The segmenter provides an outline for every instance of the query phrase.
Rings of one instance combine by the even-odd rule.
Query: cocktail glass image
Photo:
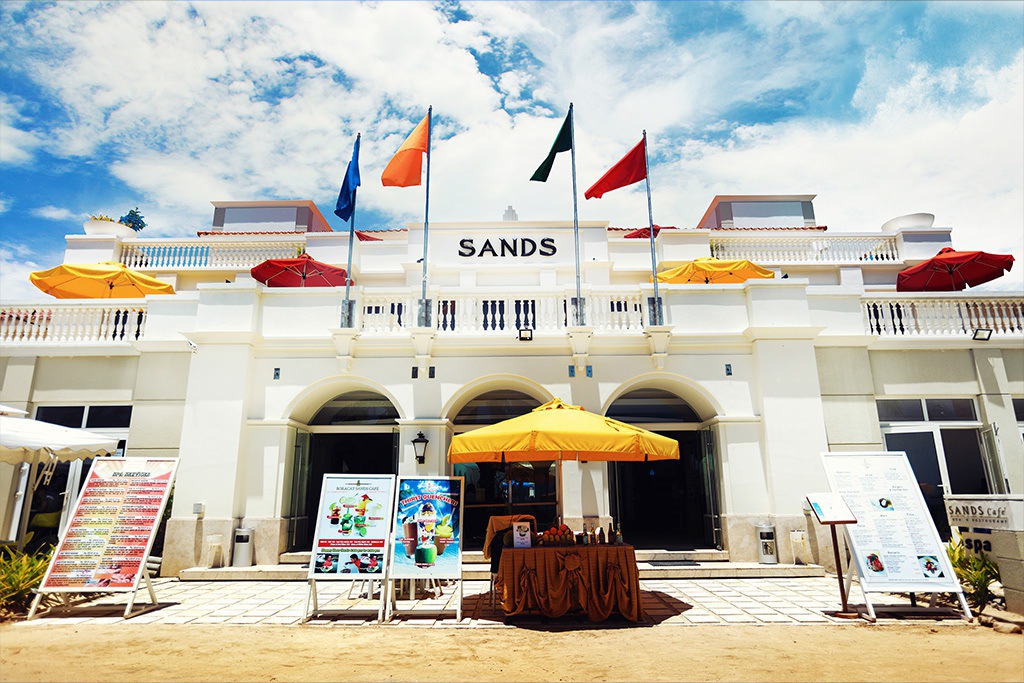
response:
[[[407,557],[413,557],[417,544],[418,524],[412,517],[406,517],[403,522],[403,537],[402,541],[405,548]]]
[[[431,541],[425,544],[419,545],[415,548],[415,564],[419,567],[429,567],[435,565],[438,553],[436,547]]]

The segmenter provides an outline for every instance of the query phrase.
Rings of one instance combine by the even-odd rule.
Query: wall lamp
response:
[[[425,464],[425,453],[426,447],[429,441],[421,430],[416,438],[412,439],[412,443],[415,451],[416,462],[419,464]]]
[[[982,328],[978,328],[973,331],[972,339],[978,341],[990,341],[993,331],[992,329]]]
[[[519,341],[533,341],[533,329],[526,328],[518,330],[518,337]]]

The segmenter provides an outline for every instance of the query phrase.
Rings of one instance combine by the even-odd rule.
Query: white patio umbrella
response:
[[[70,428],[29,419],[0,415],[0,462],[15,464],[26,462],[35,462],[37,458],[46,455],[61,461],[75,460],[115,452],[118,439],[80,429]]]
[[[0,414],[0,462],[16,465],[31,463],[30,484],[23,505],[17,545],[19,551],[25,546],[28,517],[23,510],[29,510],[35,489],[44,477],[48,480],[57,462],[74,460],[112,453],[116,450],[118,439],[80,429],[69,428],[26,418],[12,417],[6,414]],[[41,461],[44,465],[42,472],[37,471]]]

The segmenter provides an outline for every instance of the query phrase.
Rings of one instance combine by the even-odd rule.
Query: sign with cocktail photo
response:
[[[325,474],[323,482],[308,577],[312,579],[349,579],[380,578],[384,575],[387,544],[395,480],[394,475],[355,475]]]
[[[400,477],[398,481],[398,491],[394,519],[391,577],[396,579],[461,578],[463,477]]]

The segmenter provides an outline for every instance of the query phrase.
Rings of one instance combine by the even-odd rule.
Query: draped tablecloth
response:
[[[628,545],[578,545],[565,547],[539,547],[527,549],[506,548],[502,550],[496,584],[504,615],[511,616],[527,612],[558,618],[571,610],[583,610],[591,621],[603,621],[616,611],[633,622],[644,620],[634,548]]]

